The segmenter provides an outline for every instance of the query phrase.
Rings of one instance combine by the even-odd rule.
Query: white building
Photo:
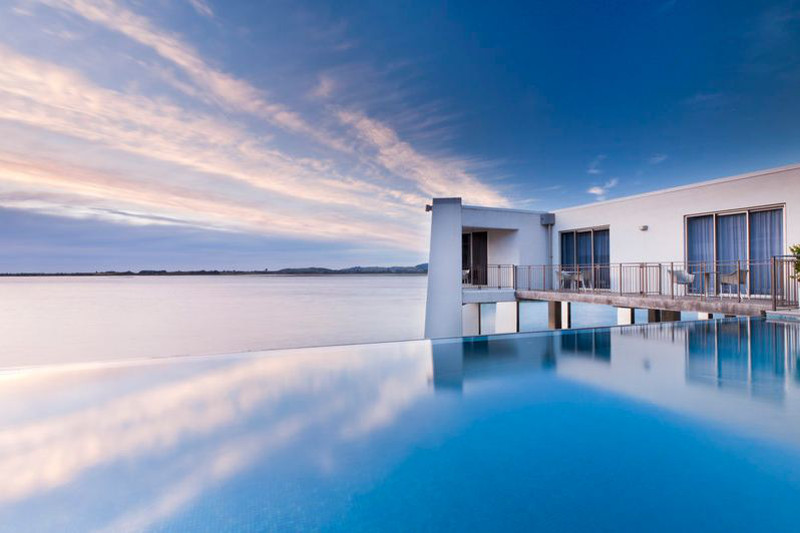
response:
[[[791,245],[800,243],[800,164],[547,212],[538,212],[462,205],[460,198],[433,199],[425,335],[430,338],[517,331],[519,300],[548,300],[552,327],[569,327],[569,302],[579,301],[617,306],[621,322],[632,321],[632,308],[649,309],[654,320],[674,320],[681,311],[743,315],[757,315],[775,307],[797,304],[797,285],[789,271],[794,262],[786,257]],[[480,324],[480,303],[496,305],[496,331],[484,331]]]

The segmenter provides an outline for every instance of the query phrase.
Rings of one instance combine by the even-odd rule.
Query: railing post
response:
[[[619,293],[622,294],[623,292],[623,266],[621,262],[619,265],[618,263],[619,273]]]
[[[737,264],[736,271],[737,293],[738,301],[741,302],[741,278],[740,261],[741,260],[737,259],[736,266]]]
[[[658,292],[659,296],[663,295],[662,286],[662,264],[658,262]]]
[[[640,263],[639,266],[639,290],[640,294],[646,294],[645,287],[644,264]]]
[[[773,304],[772,309],[773,311],[777,311],[777,307],[776,274],[776,270],[775,266],[776,264],[775,257],[770,258],[771,268],[771,288]]]
[[[670,284],[671,298],[674,299],[675,295],[674,291],[675,283],[674,279],[675,275],[674,262],[670,262]]]

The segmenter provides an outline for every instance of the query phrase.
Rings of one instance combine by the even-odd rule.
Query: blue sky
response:
[[[217,2],[206,0],[8,0],[0,10],[0,272],[164,268],[272,268],[307,265],[412,264],[426,260],[429,219],[423,206],[433,196],[462,196],[468,203],[550,209],[800,161],[800,2],[443,2]]]

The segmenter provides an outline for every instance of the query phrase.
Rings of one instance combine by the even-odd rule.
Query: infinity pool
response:
[[[0,373],[0,531],[623,531],[798,531],[800,527],[800,329],[755,319],[636,326],[434,342],[423,341],[102,364],[8,370]]]

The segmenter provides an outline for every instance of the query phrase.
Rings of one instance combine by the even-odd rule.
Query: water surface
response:
[[[519,335],[451,341],[422,341],[29,369],[0,373],[0,531],[727,531],[797,531],[797,503],[800,499],[800,392],[798,327],[753,320],[728,320]]]

